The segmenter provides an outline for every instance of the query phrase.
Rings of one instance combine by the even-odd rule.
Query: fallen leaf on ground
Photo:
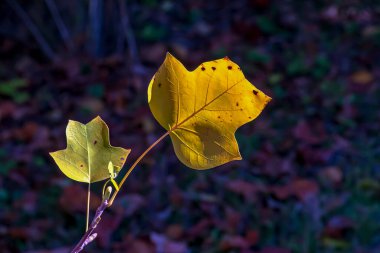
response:
[[[295,197],[300,200],[305,201],[311,197],[315,196],[319,191],[319,186],[314,180],[304,179],[299,178],[301,179],[296,179],[283,186],[278,186],[272,187],[272,191],[275,196],[280,200],[284,200],[290,197]]]
[[[373,77],[372,73],[366,70],[361,70],[356,72],[351,75],[351,79],[354,83],[361,84],[367,84],[373,81],[374,77]]]
[[[65,210],[70,213],[79,211],[84,212],[86,211],[87,194],[87,190],[80,186],[81,185],[70,185],[65,187],[63,193],[59,199],[59,203],[61,207]],[[90,209],[95,211],[97,207],[101,204],[101,200],[96,194],[92,193],[91,196]]]

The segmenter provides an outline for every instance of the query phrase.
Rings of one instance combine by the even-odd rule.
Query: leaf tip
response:
[[[52,151],[54,152],[49,152],[49,154],[53,159],[54,157],[54,153],[57,151]]]
[[[267,95],[264,96],[266,96],[265,99],[265,103],[264,101],[265,105],[263,106],[265,106],[270,102],[272,101],[272,97],[271,97]]]
[[[165,61],[178,61],[178,59],[169,52],[166,53]]]
[[[168,60],[175,58],[170,52],[167,52],[166,54],[165,61]]]
[[[243,159],[239,150],[237,150],[237,152],[235,156],[236,157],[234,157],[230,160],[234,161],[238,161]]]
[[[99,122],[105,123],[105,121],[98,115],[88,123],[94,122],[101,121]]]
[[[240,154],[238,154],[240,155],[236,157],[231,160],[237,161],[242,160],[242,158]]]

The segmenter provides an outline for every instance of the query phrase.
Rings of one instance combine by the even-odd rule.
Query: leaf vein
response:
[[[232,156],[234,157],[237,156],[228,150],[226,148],[216,141],[213,142],[220,147]]]
[[[176,132],[172,131],[173,134],[186,146],[195,153],[200,156],[208,160],[214,160],[212,159],[207,157],[200,153],[192,147],[185,142]]]
[[[201,111],[206,107],[212,103],[226,93],[226,92],[234,87],[246,79],[244,78],[238,81],[228,89],[224,91],[209,102],[193,113],[186,118],[180,123],[178,123],[174,126],[172,130],[174,130],[178,127],[186,122],[197,114]]]

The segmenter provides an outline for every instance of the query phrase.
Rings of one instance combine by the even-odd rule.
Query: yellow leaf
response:
[[[196,169],[206,169],[218,166],[233,160],[240,160],[241,156],[235,136],[235,131],[242,125],[253,120],[259,115],[271,98],[251,84],[244,76],[239,66],[226,57],[218,60],[203,63],[194,70],[190,72],[174,57],[168,53],[164,62],[149,84],[148,91],[148,100],[151,111],[156,119],[170,134],[174,147],[175,152],[180,161],[189,167]]]
[[[77,181],[90,183],[103,180],[110,177],[110,173],[108,169],[109,162],[113,163],[114,172],[118,173],[124,164],[130,150],[111,146],[109,139],[109,130],[107,124],[99,117],[97,117],[85,125],[79,122],[70,120],[66,128],[67,144],[67,149],[49,153],[53,158],[63,173],[70,178]]]

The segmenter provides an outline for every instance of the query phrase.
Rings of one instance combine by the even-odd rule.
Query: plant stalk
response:
[[[107,196],[107,198],[103,200],[102,204],[98,208],[94,217],[89,227],[84,234],[81,239],[71,252],[72,253],[77,253],[83,250],[86,245],[87,245],[95,239],[98,233],[94,233],[97,226],[101,219],[101,217],[106,208],[111,206],[117,194],[126,180],[133,170],[137,165],[148,153],[152,149],[176,128],[172,128],[164,134],[159,138],[144,151],[136,160],[131,166],[118,185],[119,189],[115,189],[115,192],[109,200]],[[87,209],[89,214],[89,198],[90,194],[88,194],[88,200]],[[88,189],[88,193],[90,193],[90,183]],[[87,223],[88,225],[89,215],[87,215]],[[103,187],[103,195],[106,193]],[[111,189],[111,186],[107,186]],[[106,184],[109,182],[107,180]]]
[[[87,199],[87,205],[86,220],[86,232],[87,232],[89,225],[89,218],[90,202],[90,195],[91,197],[90,186],[92,184],[88,183]]]
[[[115,189],[115,192],[110,199],[108,206],[111,206],[116,196],[120,190],[122,186],[128,177],[137,165],[147,154],[152,149],[159,143],[168,135],[173,131],[173,129],[168,131],[159,138],[144,151],[136,160],[131,166],[120,182],[118,186],[119,189]]]
[[[83,250],[85,246],[92,242],[97,236],[97,233],[93,233],[101,219],[101,217],[105,209],[107,208],[108,204],[108,200],[104,199],[101,204],[98,208],[89,228],[85,233],[81,239],[71,252],[72,253],[77,253]]]

